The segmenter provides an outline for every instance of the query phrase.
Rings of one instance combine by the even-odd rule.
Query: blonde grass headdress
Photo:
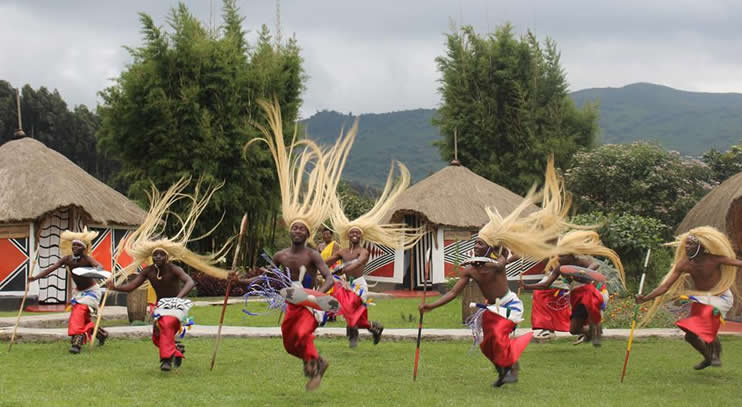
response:
[[[245,150],[254,142],[262,141],[267,144],[275,163],[281,195],[281,207],[283,220],[289,228],[297,222],[306,226],[310,233],[314,233],[319,225],[329,216],[334,195],[351,146],[357,133],[357,121],[346,134],[342,133],[333,147],[323,152],[315,143],[308,139],[296,140],[297,132],[296,126],[291,142],[287,147],[284,140],[283,128],[280,107],[275,97],[273,103],[262,101],[258,102],[265,112],[268,123],[268,128],[258,123],[252,123],[265,136],[248,141]],[[303,151],[296,156],[294,149],[304,145]],[[308,170],[308,176],[304,176]]]
[[[532,188],[521,203],[506,217],[502,217],[496,209],[485,208],[485,210],[490,220],[479,232],[478,236],[490,246],[502,246],[522,256],[537,258],[547,258],[556,254],[554,247],[551,243],[559,234],[559,225],[541,225],[526,217],[521,216],[522,212],[537,201],[541,196],[535,192],[535,188]]]
[[[87,227],[85,227],[82,232],[73,232],[66,229],[60,236],[60,242],[59,246],[61,255],[65,256],[73,254],[72,249],[72,243],[77,242],[85,246],[84,252],[87,253],[91,246],[93,240],[97,237],[99,233],[95,231],[88,231]]]
[[[424,234],[423,229],[409,227],[404,224],[381,224],[382,219],[409,185],[411,177],[408,169],[401,163],[397,162],[401,174],[395,182],[394,175],[394,162],[390,169],[384,189],[372,208],[366,213],[351,221],[347,218],[339,201],[335,194],[333,208],[329,221],[345,246],[348,241],[348,234],[353,228],[361,231],[363,240],[388,247],[406,249],[412,248]]]
[[[597,232],[586,230],[573,230],[560,237],[556,247],[558,251],[558,255],[582,255],[601,256],[609,258],[616,268],[623,287],[626,288],[625,283],[625,272],[621,261],[617,253],[603,245]],[[547,264],[546,269],[550,270],[558,263],[558,258],[554,258]]]
[[[665,276],[660,284],[664,283],[671,276],[677,265],[684,261],[688,260],[685,247],[689,240],[700,243],[705,251],[709,254],[731,258],[737,257],[734,250],[726,235],[715,228],[710,226],[703,226],[692,229],[686,233],[676,236],[676,240],[666,245],[676,247],[673,263],[670,271]],[[682,295],[692,296],[711,295],[718,295],[730,288],[736,297],[738,293],[736,284],[737,268],[729,265],[721,265],[721,279],[710,291],[700,291],[695,288],[693,280],[689,274],[683,272],[676,282],[672,284],[666,293],[654,299],[645,316],[642,320],[640,326],[646,324],[656,313],[660,306],[667,302],[675,300]]]
[[[600,225],[592,225],[586,226],[573,224],[568,221],[568,215],[572,201],[571,195],[566,192],[563,179],[557,174],[554,164],[554,159],[553,154],[548,157],[544,178],[544,185],[542,190],[543,196],[540,210],[529,215],[527,218],[532,221],[538,223],[540,227],[547,228],[558,227],[563,234],[572,229],[580,229],[587,230],[596,229]]]
[[[162,195],[153,185],[149,194],[150,204],[149,210],[142,224],[122,242],[123,248],[132,258],[132,262],[121,271],[124,276],[135,273],[138,267],[149,259],[154,251],[161,250],[167,254],[169,261],[178,260],[197,270],[214,277],[223,279],[227,279],[227,271],[214,266],[222,255],[229,249],[229,241],[218,252],[207,255],[201,255],[190,251],[187,247],[187,243],[204,238],[213,232],[216,226],[202,236],[195,238],[191,238],[196,222],[213,195],[223,184],[207,188],[202,192],[200,179],[196,185],[192,195],[183,192],[190,182],[190,178],[181,178]],[[163,236],[168,216],[175,218],[180,225],[179,231],[169,238]],[[186,201],[190,206],[186,215],[182,217],[171,211],[172,205],[180,201]],[[121,252],[122,246],[116,251]]]

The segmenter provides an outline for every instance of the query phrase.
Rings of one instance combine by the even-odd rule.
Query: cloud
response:
[[[322,108],[357,113],[436,107],[441,102],[437,92],[439,76],[434,59],[445,52],[444,33],[449,31],[450,20],[471,25],[482,34],[510,21],[520,34],[531,28],[541,40],[547,36],[557,41],[571,89],[624,85],[635,82],[654,82],[686,90],[742,93],[742,58],[738,52],[738,23],[742,18],[742,4],[723,0],[702,2],[683,0],[600,2],[586,0],[499,2],[481,0],[453,2],[442,0],[354,2],[285,0],[280,3],[282,35],[295,34],[301,47],[309,80],[304,97],[303,115],[307,116]],[[78,1],[60,2],[50,0],[33,2],[0,0],[0,35],[7,40],[0,42],[0,77],[16,86],[27,84],[57,88],[70,104],[96,105],[101,100],[96,96],[131,60],[123,45],[136,46],[141,43],[138,11],[149,13],[159,26],[167,26],[168,9],[178,2],[141,0],[121,2]],[[275,28],[276,3],[271,1],[239,1],[251,40],[262,23]],[[221,1],[185,1],[191,12],[207,24],[221,23]]]

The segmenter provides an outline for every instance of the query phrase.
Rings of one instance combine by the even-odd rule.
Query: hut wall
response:
[[[30,262],[34,257],[32,251],[34,246],[32,228],[30,224],[15,224],[13,225],[0,225],[0,293],[5,294],[17,294],[22,295],[25,290],[25,286],[30,267]]]
[[[61,257],[59,250],[60,236],[64,230],[81,231],[83,226],[82,214],[79,209],[72,207],[58,209],[40,219],[38,229],[39,270],[43,270],[55,264]],[[60,267],[45,278],[38,281],[39,292],[38,299],[40,303],[51,304],[65,303],[69,296],[70,291],[66,269]]]
[[[404,275],[404,253],[389,247],[367,243],[364,245],[369,251],[369,259],[365,267],[366,280],[373,281],[395,283],[402,283]]]

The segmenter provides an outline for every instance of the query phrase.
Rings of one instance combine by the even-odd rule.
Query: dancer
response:
[[[640,325],[646,324],[655,314],[662,304],[680,298],[686,298],[692,301],[689,317],[680,320],[675,324],[685,332],[685,340],[703,356],[703,360],[693,367],[697,370],[703,369],[709,366],[721,367],[721,344],[717,335],[721,320],[732,307],[736,290],[735,282],[738,268],[742,266],[742,261],[736,259],[735,253],[727,237],[715,228],[708,226],[693,228],[687,233],[679,235],[671,245],[677,246],[672,268],[664,278],[658,287],[646,295],[636,295],[637,304],[652,300],[654,301]]]
[[[524,289],[543,289],[547,288],[560,277],[564,277],[570,288],[570,303],[572,308],[569,333],[579,336],[575,344],[579,344],[584,340],[590,340],[595,347],[601,346],[601,327],[602,311],[607,305],[608,295],[604,284],[591,280],[578,279],[561,271],[563,266],[576,266],[593,271],[598,269],[600,264],[585,256],[592,255],[608,257],[617,269],[621,282],[625,285],[624,269],[619,257],[614,251],[603,246],[597,233],[593,231],[581,230],[574,230],[561,237],[556,245],[560,255],[547,265],[547,270],[552,270],[550,276],[544,281],[534,284],[523,284]]]
[[[201,194],[201,182],[197,183],[194,194],[190,196],[182,191],[189,185],[190,179],[182,178],[161,195],[153,185],[150,196],[150,207],[146,217],[141,226],[134,231],[124,243],[124,249],[133,259],[130,265],[123,269],[124,276],[136,273],[134,280],[118,286],[111,279],[107,283],[107,289],[125,292],[130,292],[147,282],[153,287],[157,297],[157,305],[153,313],[154,321],[152,341],[159,350],[160,370],[169,371],[174,367],[180,367],[184,358],[185,346],[174,339],[177,333],[185,334],[185,327],[190,324],[188,313],[192,305],[191,301],[184,298],[194,286],[194,281],[182,268],[172,262],[176,260],[186,264],[192,268],[216,278],[227,279],[227,271],[215,266],[219,257],[229,248],[226,244],[219,252],[209,255],[202,255],[191,252],[186,246],[190,239],[197,220],[216,190],[222,186],[208,188]],[[170,238],[163,237],[167,218],[172,206],[182,200],[188,202],[190,207],[186,217],[177,217],[181,228]],[[151,256],[152,263],[136,274],[138,266],[148,261]]]
[[[505,268],[505,259],[502,255],[495,261],[488,256],[495,248],[506,247],[518,254],[539,258],[550,258],[554,253],[554,247],[548,244],[558,233],[558,227],[539,228],[532,222],[520,217],[521,213],[534,202],[536,198],[532,190],[518,207],[505,218],[501,217],[497,211],[486,210],[490,220],[480,231],[474,247],[476,257],[465,261],[466,267],[461,271],[459,280],[451,290],[433,303],[419,305],[420,312],[430,311],[449,302],[458,296],[470,280],[475,280],[487,301],[487,304],[478,304],[481,309],[472,319],[476,342],[481,340],[480,346],[481,352],[494,364],[499,376],[492,386],[499,387],[506,383],[507,376],[532,338],[533,332],[511,339],[510,334],[522,320],[523,307],[519,298],[509,289]]]
[[[91,267],[102,270],[102,265],[87,253],[93,240],[99,233],[85,229],[81,232],[64,231],[60,237],[60,251],[63,257],[50,267],[35,276],[29,276],[28,281],[31,282],[45,277],[62,266],[66,267],[71,276],[77,292],[69,302],[72,306],[68,326],[68,334],[71,338],[71,345],[69,352],[75,354],[79,353],[82,345],[86,343],[91,339],[101,298],[101,290],[94,278],[71,273],[73,269],[83,267]],[[105,342],[109,333],[100,327],[96,335],[101,347]]]
[[[410,181],[410,173],[403,164],[397,162],[400,172],[400,178],[395,183],[394,174],[394,165],[390,170],[384,190],[372,208],[366,213],[351,222],[344,213],[341,204],[336,199],[331,218],[332,226],[347,243],[347,247],[343,247],[335,254],[325,260],[329,266],[342,259],[342,265],[335,268],[335,275],[345,274],[346,281],[337,277],[332,293],[342,306],[342,314],[346,321],[346,332],[349,339],[349,345],[352,349],[357,346],[359,338],[359,328],[367,329],[372,335],[374,345],[379,344],[384,327],[377,320],[369,323],[367,306],[368,290],[364,270],[369,258],[369,250],[363,247],[364,242],[405,250],[414,246],[423,234],[421,229],[407,227],[402,224],[380,224],[381,220],[398,198],[406,189]]]
[[[296,141],[296,132],[288,150],[284,140],[280,108],[275,100],[273,103],[260,102],[269,124],[268,128],[255,124],[264,137],[252,140],[245,148],[258,141],[266,143],[273,157],[276,167],[281,195],[281,208],[283,221],[288,227],[292,245],[276,253],[271,261],[287,270],[290,279],[306,288],[314,288],[317,271],[321,273],[325,280],[319,291],[326,292],[333,286],[333,278],[320,253],[305,246],[311,231],[317,230],[323,220],[328,219],[334,195],[344,164],[357,131],[357,122],[345,136],[341,135],[334,147],[323,154],[317,146],[309,140]],[[314,332],[321,317],[313,308],[287,303],[285,315],[281,327],[284,348],[290,354],[302,360],[304,364],[304,374],[308,379],[305,388],[312,391],[319,386],[329,364],[324,358],[320,357],[314,343]],[[302,146],[306,147],[300,155],[295,156],[294,149]],[[313,168],[305,178],[305,171],[311,163]]]

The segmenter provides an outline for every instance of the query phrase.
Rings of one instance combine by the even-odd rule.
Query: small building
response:
[[[454,160],[450,165],[440,170],[410,187],[399,198],[387,216],[389,221],[425,228],[428,232],[415,247],[407,251],[371,247],[371,257],[367,266],[368,280],[399,284],[411,288],[421,288],[424,282],[426,255],[429,249],[432,257],[429,285],[445,283],[447,278],[456,276],[456,267],[465,259],[472,256],[474,243],[479,229],[490,220],[484,211],[486,207],[496,208],[505,217],[522,202],[523,198],[507,189],[476,174]],[[508,269],[509,279],[518,279],[521,273],[531,274],[544,270],[541,261],[514,262]],[[535,205],[528,213],[538,209]]]
[[[115,250],[119,242],[141,223],[146,215],[145,211],[121,194],[87,173],[64,156],[32,138],[25,137],[0,145],[0,299],[18,297],[23,295],[32,260],[38,258],[34,274],[52,265],[60,258],[59,245],[61,232],[65,230],[80,231],[85,227],[100,232],[88,252],[109,270],[129,265],[132,259],[124,254],[113,264]],[[57,270],[47,278],[32,283],[28,293],[30,297],[37,296],[38,303],[49,304],[66,303],[70,286],[66,270]]]
[[[737,254],[737,258],[742,258],[742,172],[731,177],[713,189],[696,204],[687,214],[676,230],[676,234],[682,234],[693,228],[701,226],[712,226],[725,233],[730,240]],[[736,297],[734,306],[727,316],[728,319],[742,321],[742,301]],[[737,273],[737,287],[742,293],[742,273]]]

